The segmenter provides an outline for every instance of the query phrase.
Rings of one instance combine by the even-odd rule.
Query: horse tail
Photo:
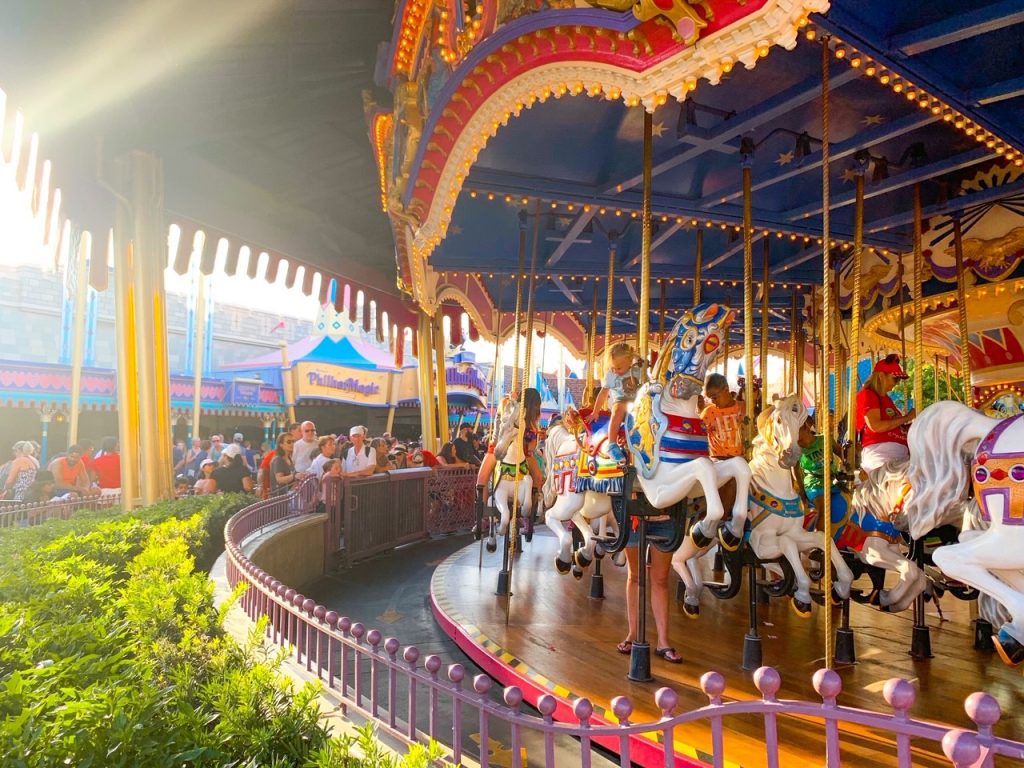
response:
[[[959,403],[951,401],[942,401],[925,408],[912,424],[908,436],[910,459],[907,476],[913,490],[907,501],[905,508],[911,538],[919,538],[949,518],[957,502],[964,496],[969,478],[968,463],[978,442],[986,436],[998,422]]]

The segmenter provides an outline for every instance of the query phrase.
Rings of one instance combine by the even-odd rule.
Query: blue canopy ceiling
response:
[[[913,194],[918,182],[925,218],[1021,191],[1021,181],[996,190],[963,191],[962,182],[1004,158],[966,135],[936,112],[864,74],[866,58],[908,80],[1019,148],[1024,146],[1024,56],[1021,51],[1024,5],[1020,0],[982,5],[941,0],[926,3],[894,3],[881,0],[837,0],[826,16],[812,18],[817,28],[846,42],[867,57],[831,58],[831,228],[837,259],[850,256],[854,229],[854,168],[866,167],[865,244],[884,252],[905,252],[912,248]],[[652,277],[662,279],[670,316],[691,304],[698,236],[703,238],[704,299],[741,301],[743,276],[741,142],[752,152],[755,279],[761,280],[763,251],[767,242],[775,332],[788,334],[787,311],[794,289],[822,283],[821,45],[802,38],[794,51],[775,49],[751,71],[738,65],[715,87],[703,82],[684,104],[672,100],[654,113]],[[537,221],[537,271],[545,277],[534,297],[536,311],[590,310],[595,275],[606,275],[611,242],[616,252],[615,332],[628,332],[635,323],[639,277],[642,132],[642,110],[580,95],[535,105],[503,128],[480,155],[457,202],[448,235],[430,258],[435,271],[481,273],[496,301],[502,292],[506,311],[514,302],[510,275],[517,271],[520,227],[525,230],[527,266]],[[652,311],[658,311],[661,287],[652,290]],[[603,315],[605,284],[600,283],[600,307]],[[949,290],[938,282],[925,290]]]

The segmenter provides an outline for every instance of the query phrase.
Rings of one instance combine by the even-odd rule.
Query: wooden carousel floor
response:
[[[516,560],[508,625],[505,621],[505,598],[494,595],[501,554],[483,555],[483,567],[478,569],[479,547],[475,544],[449,557],[433,575],[431,594],[435,617],[463,649],[504,685],[519,684],[532,704],[542,692],[551,692],[567,701],[586,695],[601,715],[614,695],[628,695],[634,704],[633,722],[657,720],[660,715],[654,704],[654,691],[667,684],[680,695],[680,711],[706,705],[698,680],[705,671],[716,670],[725,676],[727,700],[759,698],[750,673],[739,669],[748,611],[745,588],[734,600],[720,601],[705,591],[700,618],[689,621],[674,602],[670,607],[671,641],[685,661],[677,666],[652,657],[653,683],[639,684],[626,680],[628,657],[616,653],[615,644],[625,637],[624,571],[605,561],[605,600],[589,599],[589,572],[581,582],[555,573],[553,562],[556,539],[541,529]],[[975,652],[968,604],[947,596],[940,603],[946,620],[941,621],[933,603],[927,604],[933,659],[917,663],[908,654],[912,622],[910,612],[889,615],[855,603],[851,610],[858,664],[839,669],[843,680],[842,705],[888,711],[881,690],[886,679],[901,676],[915,683],[919,697],[911,712],[914,717],[969,727],[962,702],[972,691],[986,690],[999,700],[1003,713],[996,735],[1019,738],[1024,734],[1024,682],[1020,673],[1003,665],[995,654]],[[818,701],[810,676],[823,665],[824,612],[816,606],[812,618],[798,619],[785,600],[773,600],[759,609],[764,663],[779,670],[783,682],[779,697]],[[842,730],[843,766],[883,767],[896,764],[892,737],[852,725]],[[821,725],[785,717],[779,721],[784,766],[823,766]],[[726,720],[725,755],[730,765],[748,768],[765,765],[761,718]],[[676,752],[691,764],[701,764],[710,750],[710,731],[705,724],[676,730]],[[915,766],[949,766],[938,745],[915,742]],[[570,720],[569,706],[559,708],[557,719]],[[653,643],[653,619],[648,612],[648,640]]]

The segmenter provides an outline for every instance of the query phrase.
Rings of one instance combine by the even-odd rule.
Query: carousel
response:
[[[624,715],[610,695],[672,685],[684,706],[701,707],[700,673],[775,666],[797,682],[819,666],[840,671],[845,706],[873,708],[886,679],[897,674],[916,684],[915,716],[948,722],[970,692],[985,687],[1003,710],[998,736],[1020,737],[1024,696],[1018,665],[1024,662],[1024,471],[1024,165],[1021,96],[1024,62],[1015,52],[1023,18],[1016,5],[909,4],[719,0],[402,2],[377,73],[392,100],[366,103],[380,173],[381,201],[394,230],[400,289],[419,307],[420,326],[460,305],[487,340],[515,339],[513,387],[492,394],[491,449],[478,477],[480,542],[447,560],[435,572],[431,594],[436,618],[492,677],[521,687],[528,702],[555,694],[554,719],[569,718],[583,696],[606,723],[663,716],[653,704]],[[534,334],[540,328],[588,363],[584,402],[541,424],[545,393],[532,386]],[[629,759],[647,765],[721,764],[721,742],[683,727],[669,743],[630,738]],[[843,757],[853,765],[890,765],[893,738],[865,727],[843,726]],[[822,740],[795,719],[781,725],[782,765],[821,764]],[[732,724],[725,740],[727,764],[760,765],[764,754],[758,730]],[[937,744],[913,747],[915,765],[947,765]],[[756,698],[755,676],[735,673],[734,700]]]

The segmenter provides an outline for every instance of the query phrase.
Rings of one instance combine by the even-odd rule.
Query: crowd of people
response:
[[[107,437],[102,440],[99,450],[91,440],[82,440],[52,458],[44,468],[41,462],[41,446],[34,441],[26,440],[16,442],[13,446],[10,460],[0,467],[0,480],[3,484],[0,500],[28,503],[98,496],[105,493],[115,493],[120,486],[120,459],[117,438]]]

